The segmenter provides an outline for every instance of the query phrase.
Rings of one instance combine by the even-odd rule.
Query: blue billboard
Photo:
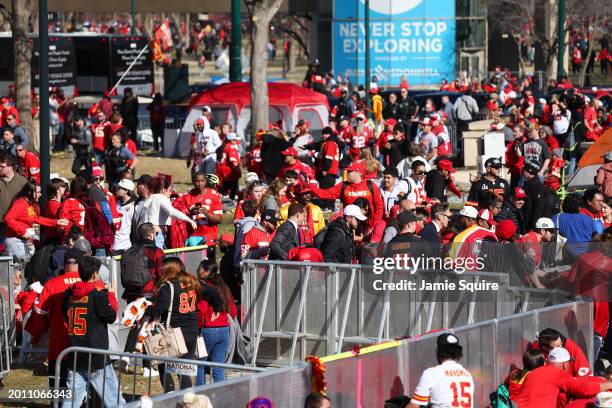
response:
[[[410,85],[437,85],[444,79],[453,80],[455,68],[455,0],[370,0],[370,22],[369,26],[370,42],[370,64],[371,76],[377,76],[379,86],[398,86],[403,78],[407,79]],[[333,70],[335,75],[348,76],[352,83],[365,84],[365,0],[342,0],[333,2]]]

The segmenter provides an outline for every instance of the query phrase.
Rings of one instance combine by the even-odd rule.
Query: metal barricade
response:
[[[103,366],[106,366],[107,361],[120,358],[129,358],[134,360],[135,364],[132,374],[122,374],[120,371],[117,377],[119,393],[126,394],[122,388],[122,377],[127,376],[131,378],[128,387],[131,392],[127,393],[128,397],[126,400],[136,401],[140,398],[137,389],[143,389],[143,395],[151,396],[157,394],[153,382],[153,377],[149,376],[144,384],[137,382],[137,372],[136,367],[140,361],[142,366],[146,360],[152,365],[158,363],[171,364],[180,364],[182,368],[186,366],[209,367],[216,367],[240,372],[241,376],[244,372],[256,373],[265,372],[269,369],[263,368],[229,364],[214,363],[202,360],[195,360],[155,356],[111,351],[80,347],[69,347],[60,353],[56,360],[55,371],[55,390],[57,395],[61,395],[60,390],[60,377],[62,361],[69,355],[73,355],[73,360],[69,363],[68,370],[75,372],[77,371],[77,357],[79,354],[87,356],[88,367],[86,371],[79,369],[80,375],[86,375],[88,379],[92,379],[92,356],[103,356]],[[72,402],[72,406],[75,407],[75,385],[73,381],[72,388],[67,387],[73,397],[67,402]],[[102,395],[98,395],[103,402],[106,390],[106,377],[102,386]],[[112,396],[113,400],[120,401],[120,394]],[[59,401],[52,401],[55,407],[59,407]],[[90,380],[85,381],[89,387]],[[160,390],[159,394],[165,393]]]
[[[593,303],[579,302],[549,307],[499,319],[490,320],[449,330],[458,336],[463,347],[464,357],[459,361],[473,376],[475,385],[473,406],[488,406],[489,394],[494,391],[507,375],[511,364],[522,366],[522,355],[529,344],[535,340],[538,331],[548,327],[553,328],[575,340],[589,357],[592,365],[593,330]],[[327,393],[332,406],[383,406],[385,400],[402,395],[412,395],[424,369],[438,364],[435,353],[438,332],[410,339],[371,346],[360,350],[321,358],[326,367]]]
[[[0,381],[10,373],[12,361],[12,348],[10,342],[9,332],[10,318],[7,314],[8,309],[4,298],[0,295],[0,323],[2,324],[2,328],[0,331]]]
[[[253,364],[290,364],[296,359],[301,360],[309,355],[326,355],[340,352],[356,344],[372,344],[391,339],[417,335],[433,330],[459,326],[509,315],[516,309],[515,300],[504,291],[463,293],[460,297],[452,298],[443,290],[432,292],[393,291],[388,287],[382,291],[372,291],[374,280],[381,279],[386,283],[399,283],[405,276],[400,272],[386,271],[381,275],[374,274],[370,266],[250,260],[243,262],[242,311],[244,332],[254,340]],[[456,282],[460,279],[473,283],[483,280],[497,283],[501,289],[508,286],[508,275],[485,272],[471,272],[460,275],[443,271],[428,271],[417,274],[419,280]]]
[[[0,257],[0,296],[3,298],[7,313],[7,323],[2,329],[7,332],[8,338],[8,344],[12,347],[16,346],[16,335],[15,312],[15,289],[14,285],[15,273],[15,265],[12,257]]]

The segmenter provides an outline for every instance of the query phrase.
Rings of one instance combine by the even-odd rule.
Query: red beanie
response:
[[[511,239],[515,236],[517,229],[516,225],[512,221],[507,219],[502,221],[498,223],[496,227],[495,232],[498,238],[502,241],[507,241]]]

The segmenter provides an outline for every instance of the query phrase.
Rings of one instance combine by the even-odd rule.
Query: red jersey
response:
[[[463,231],[456,236],[451,245],[449,256],[457,262],[461,259],[466,271],[471,271],[479,269],[478,261],[482,240],[497,241],[496,235],[490,230],[486,229],[474,224]],[[460,266],[458,262],[456,266]]]
[[[524,156],[518,157],[515,150],[516,144],[516,140],[513,140],[507,147],[505,155],[506,163],[507,168],[508,166],[510,174],[520,175],[522,172],[524,164]],[[520,140],[524,143],[528,140],[524,137]]]
[[[229,322],[228,315],[235,319],[237,316],[237,309],[234,301],[230,298],[229,312],[222,312],[213,319],[214,311],[212,307],[204,300],[199,300],[196,307],[197,311],[198,328],[211,327],[225,327],[229,326]],[[210,285],[207,282],[206,285]]]
[[[48,218],[55,219],[59,219],[61,202],[56,200],[48,200],[44,212],[44,216]],[[45,227],[44,232],[45,230],[45,237],[51,239],[58,237],[58,232],[59,232],[58,228],[54,227]]]
[[[280,170],[278,174],[278,178],[283,178],[286,172],[291,170],[295,171],[298,175],[299,181],[307,183],[315,178],[314,170],[309,166],[296,158],[296,162],[292,165],[289,166],[285,164]]]
[[[7,237],[21,237],[26,234],[27,229],[31,229],[34,223],[49,227],[57,225],[57,220],[39,216],[37,205],[33,205],[25,198],[22,197],[15,200],[6,214],[4,218],[7,229],[6,234]]]
[[[106,121],[102,123],[91,124],[92,139],[93,149],[99,151],[104,152],[109,144],[112,134],[112,126],[110,122]]]
[[[360,153],[360,149],[370,145],[373,139],[373,133],[371,127],[365,126],[362,131],[358,134],[353,133],[350,140],[350,153],[353,160],[358,160]]]
[[[247,169],[251,172],[255,172],[258,176],[262,177],[263,173],[263,161],[261,155],[261,146],[255,146],[250,151],[246,153],[245,162]]]
[[[323,143],[319,158],[319,162],[318,171],[325,171],[329,174],[333,175],[337,175],[339,170],[340,151],[336,142],[332,140],[328,140]],[[331,161],[331,165],[326,169],[326,163],[327,159]]]
[[[373,182],[364,180],[359,183],[338,183],[333,187],[326,189],[321,189],[315,186],[311,187],[315,196],[325,200],[340,199],[344,206],[350,205],[360,197],[364,197],[369,201],[370,209],[370,213],[366,224],[371,228],[383,219],[384,206],[379,188]],[[346,187],[343,189],[343,184]]]
[[[581,378],[574,378],[569,374],[554,366],[550,365],[546,365],[529,372],[524,381],[518,396],[513,401],[521,408],[561,407],[565,406],[560,400],[561,393],[565,393],[581,397],[591,397],[596,395],[600,390],[600,385],[587,379]]]
[[[338,135],[339,140],[343,141],[345,143],[350,144],[352,139],[355,135],[355,131],[354,130],[351,126],[346,126],[348,127],[342,128],[340,129]]]
[[[237,180],[241,177],[240,166],[240,160],[239,145],[231,143],[226,143],[221,158],[217,164],[217,174],[221,181],[229,181]]]
[[[202,207],[212,214],[219,215],[223,214],[221,195],[214,189],[207,188],[200,194],[194,189],[176,199],[173,206],[182,212],[188,215],[195,220],[198,225],[196,230],[192,230],[188,225],[188,235],[191,237],[205,237],[207,245],[215,245],[218,233],[218,224],[213,222],[207,217],[201,214],[191,215],[190,210],[196,207]]]
[[[125,145],[126,147],[133,155],[135,158],[137,155],[137,148],[136,144],[133,139],[129,139],[125,141]],[[128,167],[132,165],[133,161],[134,160],[126,160],[126,165],[127,163]]]
[[[379,151],[385,147],[389,140],[393,138],[393,132],[391,131],[386,131],[386,130],[382,132],[381,133],[376,143],[377,148],[378,146]]]
[[[572,359],[570,362],[570,369],[569,373],[574,377],[583,377],[590,376],[592,373],[588,360],[582,350],[575,342],[568,338],[566,338],[563,343],[563,347],[567,350],[570,355]],[[535,349],[539,349],[539,345],[537,341],[531,346]],[[544,352],[545,358],[548,359],[548,352]]]
[[[562,170],[564,166],[564,161],[561,157],[553,160],[550,164],[548,173],[544,181],[545,185],[550,188],[554,191],[557,191],[561,184],[561,176]]]
[[[453,153],[451,140],[449,136],[448,131],[446,127],[442,125],[438,125],[432,129],[432,133],[438,138],[437,157],[452,156]]]
[[[38,157],[33,152],[26,151],[24,158],[19,157],[19,173],[27,179],[29,180],[34,179],[36,182],[36,184],[40,184],[40,161]]]
[[[269,244],[273,238],[273,234],[269,234],[261,227],[257,226],[252,228],[246,233],[241,246],[241,259],[246,257],[249,251],[263,248],[270,245]]]
[[[533,231],[532,231],[520,237],[517,241],[517,243],[522,250],[530,257],[535,260],[535,265],[539,267],[542,257],[542,249],[540,244],[537,238],[537,234]]]
[[[40,295],[34,306],[34,312],[40,316],[49,318],[49,337],[53,341],[49,341],[48,356],[48,361],[54,361],[63,350],[70,346],[70,342],[62,309],[63,306],[64,292],[81,280],[78,272],[69,272],[53,278],[46,282]],[[43,333],[31,333],[34,337]]]
[[[68,232],[72,226],[76,225],[81,228],[82,231],[84,231],[85,223],[85,217],[86,213],[85,208],[81,202],[77,199],[73,198],[68,198],[61,204],[59,212],[59,217],[63,219],[68,219],[69,223],[67,226],[64,226],[65,231]]]

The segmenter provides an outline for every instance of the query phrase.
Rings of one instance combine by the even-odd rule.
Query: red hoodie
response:
[[[34,223],[38,224],[42,226],[51,227],[57,226],[57,220],[40,216],[38,212],[38,206],[29,202],[27,199],[22,197],[15,200],[4,218],[7,228],[6,237],[21,237],[25,234],[27,229],[32,228]]]
[[[575,377],[581,377],[588,376],[592,374],[588,360],[582,350],[575,342],[568,338],[569,339],[564,339],[563,346],[569,353],[572,359],[570,363],[570,374]],[[539,345],[536,340],[533,344],[533,349],[539,349]],[[548,352],[544,352],[546,360],[548,360]]]
[[[215,313],[212,306],[205,300],[200,300],[197,304],[198,328],[205,328],[228,327],[229,325],[228,312],[221,312],[213,321],[213,316]],[[230,302],[230,308],[229,315],[235,319],[237,315],[237,310],[233,298]],[[214,287],[208,283],[205,284]]]

